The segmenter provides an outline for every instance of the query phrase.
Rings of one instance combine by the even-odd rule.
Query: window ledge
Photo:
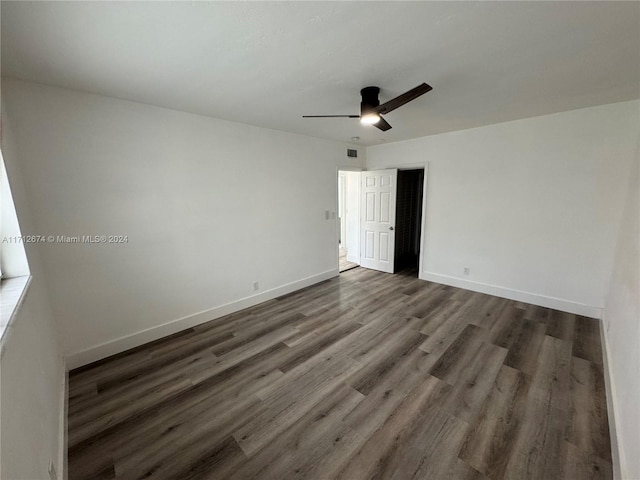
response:
[[[9,331],[11,327],[18,309],[25,297],[32,278],[30,274],[25,276],[15,277],[1,280],[0,285],[0,358],[4,350],[5,343],[9,335]]]

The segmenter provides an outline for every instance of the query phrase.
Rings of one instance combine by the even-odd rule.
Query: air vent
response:
[[[347,149],[347,156],[350,157],[357,158],[358,155],[356,154],[358,153],[357,150],[353,149]]]

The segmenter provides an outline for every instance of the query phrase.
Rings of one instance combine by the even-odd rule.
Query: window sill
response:
[[[24,299],[31,281],[31,275],[24,275],[26,276],[15,277],[1,280],[0,285],[0,358],[4,351],[4,347],[17,311]]]

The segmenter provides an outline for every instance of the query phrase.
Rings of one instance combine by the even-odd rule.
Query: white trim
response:
[[[428,184],[428,171],[429,163],[425,161],[423,169],[423,193],[422,204],[421,227],[419,243],[419,247],[418,270],[421,270],[426,258],[426,246],[427,210],[428,202],[427,204]]]
[[[619,420],[616,407],[615,394],[616,391],[612,367],[610,363],[608,335],[606,328],[608,322],[606,319],[606,309],[603,313],[603,318],[600,323],[600,328],[603,359],[603,366],[607,406],[608,419],[611,447],[613,474],[614,480],[622,480],[622,454],[616,426],[620,420]]]
[[[421,279],[500,297],[567,312],[598,319],[602,318],[602,308],[572,301],[498,286],[463,279],[455,277],[422,271],[420,275]]]
[[[17,276],[0,280],[0,359],[4,354],[5,346],[12,331],[13,327],[13,323],[21,306],[25,299],[32,280],[32,275]]]
[[[354,172],[361,173],[366,170],[362,167],[344,167],[339,165],[336,169],[336,209],[337,211],[339,202],[338,197],[340,195],[339,188],[339,177],[341,172]],[[347,250],[347,256],[346,260],[349,262],[356,263],[360,266],[360,258],[361,260],[360,251],[360,247],[358,250],[357,255],[350,254]],[[339,251],[340,231],[338,226],[335,236],[335,241],[338,246],[336,253],[339,264]],[[359,225],[361,220],[360,217],[360,192],[358,192],[358,207]]]
[[[70,370],[164,337],[194,326],[204,323],[258,304],[329,279],[338,275],[338,269],[337,268],[293,282],[213,308],[177,319],[157,326],[128,335],[94,346],[84,350],[71,353],[66,358],[66,367]]]
[[[68,390],[69,380],[68,371],[65,366],[66,363],[64,358],[62,358],[63,366],[63,377],[61,389],[61,405],[62,405],[59,422],[59,448],[58,459],[56,468],[58,478],[62,480],[68,480],[67,457],[66,453],[68,449]]]

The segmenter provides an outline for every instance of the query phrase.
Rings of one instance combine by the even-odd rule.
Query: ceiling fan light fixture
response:
[[[379,122],[381,117],[376,113],[375,112],[371,112],[369,113],[363,114],[360,119],[361,123],[364,124],[370,125],[375,124]]]
[[[386,114],[400,107],[422,95],[432,90],[432,87],[424,82],[416,87],[388,101],[381,105],[379,99],[380,88],[375,86],[366,87],[360,90],[362,100],[360,106],[360,115],[303,115],[303,118],[359,118],[362,125],[372,125],[383,132],[393,128],[381,115]]]

